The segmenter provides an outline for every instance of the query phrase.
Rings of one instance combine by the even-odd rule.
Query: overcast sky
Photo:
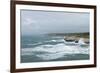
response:
[[[89,32],[89,24],[90,20],[89,22],[90,18],[89,20],[90,14],[88,13],[80,13],[76,12],[78,13],[74,12],[61,12],[45,11],[39,11],[25,10],[21,10],[21,31],[22,35],[29,35],[38,34],[53,33],[67,33],[82,32]]]

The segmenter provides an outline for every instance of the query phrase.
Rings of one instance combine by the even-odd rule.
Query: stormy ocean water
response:
[[[70,42],[65,41],[63,36],[56,36],[40,35],[34,35],[30,36],[21,36],[21,63],[36,62],[42,62],[57,61],[64,61],[79,60],[88,60],[89,58],[89,45],[80,45],[80,43]]]

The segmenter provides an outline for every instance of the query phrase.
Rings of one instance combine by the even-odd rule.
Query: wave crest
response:
[[[89,47],[82,47],[77,45],[76,47],[76,45],[72,46],[65,45],[64,43],[59,43],[61,44],[51,45],[52,44],[41,45],[34,48],[24,48],[26,49],[23,48],[21,52],[23,52],[20,54],[25,55],[34,55],[44,60],[50,60],[60,58],[65,56],[66,55],[80,54],[89,54]],[[45,52],[47,53],[42,53],[38,54],[40,53],[37,54],[36,52]]]

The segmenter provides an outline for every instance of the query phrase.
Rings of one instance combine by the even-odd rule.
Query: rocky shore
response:
[[[74,42],[77,43],[78,43],[80,39],[85,43],[87,44],[91,43],[89,41],[89,32],[83,32],[81,33],[51,33],[47,35],[52,36],[63,36],[65,41],[70,42],[76,41]]]
[[[81,39],[85,42],[83,43],[89,44],[89,38],[80,37],[74,36],[64,36],[64,40],[68,42],[73,42],[74,40],[77,44],[80,39]]]

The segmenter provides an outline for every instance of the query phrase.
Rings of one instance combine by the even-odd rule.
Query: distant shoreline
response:
[[[84,32],[82,33],[51,33],[47,35],[52,36],[63,36],[65,41],[73,41],[77,42],[81,39],[83,39],[83,41],[87,44],[91,43],[89,41],[89,32]]]

